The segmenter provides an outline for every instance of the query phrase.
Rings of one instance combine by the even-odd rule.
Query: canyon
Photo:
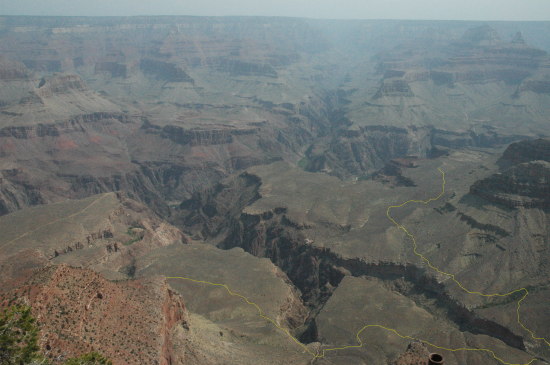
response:
[[[431,351],[443,355],[446,364],[549,364],[550,234],[550,43],[548,22],[351,21],[256,17],[0,17],[0,307],[27,302],[41,327],[40,349],[54,364],[89,351],[99,351],[117,364],[391,364],[426,363]]]

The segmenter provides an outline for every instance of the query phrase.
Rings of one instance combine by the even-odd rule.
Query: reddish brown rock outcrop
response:
[[[183,364],[183,349],[174,348],[173,336],[177,326],[188,328],[188,320],[186,308],[181,297],[170,290],[164,280],[159,277],[131,281],[113,282],[90,270],[72,268],[64,265],[40,269],[23,285],[17,289],[3,295],[0,300],[3,307],[14,301],[29,303],[41,329],[41,338],[40,343],[43,351],[54,362],[91,351],[98,351],[112,360],[114,364]]]

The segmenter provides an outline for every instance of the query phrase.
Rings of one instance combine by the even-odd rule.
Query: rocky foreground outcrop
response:
[[[184,360],[183,349],[174,347],[174,333],[177,327],[188,328],[188,315],[182,299],[169,288],[164,280],[159,277],[130,281],[110,282],[94,271],[74,268],[64,265],[45,268],[37,271],[24,285],[13,291],[2,295],[0,301],[3,307],[17,301],[26,303],[32,307],[33,315],[37,318],[41,331],[40,345],[45,354],[55,362],[84,353],[94,351],[100,352],[112,360],[114,364],[182,364]]]

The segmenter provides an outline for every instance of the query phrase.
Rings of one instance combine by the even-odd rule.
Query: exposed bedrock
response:
[[[242,210],[248,205],[260,198],[258,191],[262,181],[256,176],[245,172],[232,179],[227,179],[220,182],[208,189],[196,192],[191,198],[182,202],[175,214],[178,225],[184,227],[198,238],[202,238],[215,237],[223,232],[227,232],[231,227],[238,224],[238,218]]]
[[[0,129],[0,137],[13,137],[19,139],[28,139],[36,137],[43,137],[47,136],[56,137],[65,133],[78,132],[84,132],[86,127],[85,124],[93,123],[111,120],[120,122],[121,123],[132,123],[132,117],[122,113],[100,112],[93,113],[76,116],[66,121],[62,121],[51,123],[40,123],[29,126],[8,126]]]
[[[127,66],[124,64],[113,62],[106,61],[104,62],[99,62],[95,64],[95,74],[102,73],[107,73],[112,77],[127,78]],[[79,62],[75,62],[75,66],[79,65]]]
[[[400,79],[384,79],[379,89],[374,97],[375,99],[380,98],[386,96],[397,96],[410,97],[415,96],[411,89],[409,85],[406,80]]]
[[[30,125],[22,124],[7,125],[0,129],[0,159],[15,159],[14,166],[0,176],[0,214],[5,214],[30,205],[45,204],[61,199],[72,198],[82,198],[89,195],[112,191],[124,191],[131,197],[148,205],[164,218],[170,216],[169,204],[175,205],[190,198],[193,193],[212,187],[224,177],[252,166],[283,159],[296,160],[303,149],[315,137],[309,127],[311,121],[308,117],[291,113],[280,120],[275,127],[266,121],[238,127],[218,125],[197,129],[171,125],[161,127],[153,124],[145,118],[127,113],[107,112],[97,112],[75,116],[62,120]],[[78,78],[67,77],[57,81],[45,81],[41,88],[47,93],[54,89],[56,93],[83,87]],[[27,158],[26,151],[36,151],[41,151]],[[30,158],[32,165],[26,163]]]
[[[185,71],[176,65],[171,63],[146,58],[140,61],[140,68],[143,73],[147,75],[154,76],[156,79],[161,80],[168,82],[188,82],[193,83],[194,81]]]
[[[312,172],[321,171],[343,178],[351,176],[361,176],[370,174],[381,168],[392,159],[409,155],[424,157],[431,149],[430,135],[431,131],[425,128],[410,131],[404,128],[381,126],[362,127],[358,130],[342,130],[327,143],[314,144],[306,153],[307,160],[305,165],[305,169]]]
[[[496,203],[502,204],[510,208],[520,207],[550,209],[550,139],[538,139],[518,142],[510,145],[505,151],[499,161],[501,172],[474,183],[470,189],[470,193]]]
[[[66,265],[59,265],[36,270],[30,278],[19,288],[0,296],[0,307],[7,306],[8,302],[14,300],[30,305],[34,316],[38,319],[42,334],[40,345],[47,357],[55,363],[60,363],[59,359],[71,356],[78,356],[87,352],[98,351],[106,355],[116,364],[140,364],[144,363],[164,365],[184,362],[186,350],[175,345],[182,333],[187,337],[189,325],[189,315],[182,298],[170,289],[165,281],[159,278],[112,282],[92,270],[72,268]],[[178,332],[178,328],[184,328],[185,332]]]
[[[19,172],[16,170],[1,170],[2,177],[0,177],[0,215],[8,214],[24,207],[36,205],[45,204],[46,200],[41,193],[39,188],[28,184],[24,182],[15,181],[11,181],[6,177],[13,176]]]
[[[6,58],[0,55],[0,80],[23,80],[27,79],[30,75],[29,71],[24,64]]]
[[[489,81],[503,81],[510,84],[518,84],[531,74],[526,70],[506,68],[499,69],[474,69],[466,71],[434,71],[430,72],[430,78],[437,84],[449,84],[451,85],[456,82],[481,83],[485,83]]]
[[[485,130],[464,132],[456,132],[438,129],[433,127],[418,127],[412,126],[405,128],[382,126],[369,126],[354,130],[342,130],[327,143],[320,142],[311,146],[306,153],[305,170],[314,172],[323,171],[341,178],[353,176],[367,176],[381,169],[393,159],[406,157],[423,158],[428,158],[441,153],[440,147],[447,148],[480,147],[489,147],[512,142],[521,138],[520,136],[508,135],[500,135],[490,129]]]
[[[131,172],[125,174],[113,175],[106,177],[100,177],[89,175],[60,175],[61,178],[71,184],[71,191],[75,195],[71,198],[82,198],[93,195],[107,192],[118,191],[124,191],[130,198],[138,200],[144,203],[154,211],[162,216],[170,216],[170,209],[159,193],[156,188],[146,176],[139,172]]]
[[[307,329],[303,328],[302,340],[307,341],[316,341],[315,317],[346,275],[375,277],[383,280],[391,287],[409,297],[418,299],[421,305],[428,305],[433,312],[441,313],[463,331],[492,336],[520,349],[524,348],[523,339],[498,323],[479,317],[451,296],[443,285],[422,268],[413,265],[396,262],[368,262],[362,259],[350,257],[341,257],[329,249],[316,246],[307,241],[302,231],[308,227],[291,219],[287,214],[286,208],[277,208],[257,214],[241,213],[244,208],[259,198],[258,192],[261,182],[257,176],[246,173],[232,179],[228,179],[214,188],[196,195],[181,205],[178,218],[178,222],[189,234],[212,240],[220,247],[226,249],[239,247],[256,256],[269,258],[272,262],[284,271],[292,282],[302,292],[302,298],[311,311]]]
[[[542,161],[534,161],[519,164],[501,173],[495,174],[488,178],[476,182],[470,189],[471,193],[496,203],[499,203],[511,208],[521,207],[532,208],[550,209],[550,162]]]
[[[490,147],[507,144],[527,137],[519,135],[501,135],[497,133],[489,126],[484,126],[481,131],[476,132],[472,131],[464,132],[457,132],[438,129],[434,129],[432,136],[431,144],[436,147],[439,146],[450,148],[475,147]]]
[[[28,68],[36,71],[47,72],[63,72],[61,60],[55,59],[24,59],[23,61],[24,65]]]
[[[131,171],[122,172],[106,176],[97,176],[89,173],[75,174],[67,174],[59,173],[51,176],[49,185],[38,186],[36,181],[23,170],[16,169],[0,171],[0,215],[7,214],[25,207],[51,203],[52,196],[74,199],[79,199],[96,194],[117,191],[123,191],[130,197],[145,204],[162,217],[168,218],[172,215],[168,202],[185,200],[194,193],[213,185],[226,175],[222,171],[171,163],[141,162],[135,161],[136,169]],[[64,190],[56,189],[50,191],[56,184],[64,186]]]
[[[540,160],[550,162],[550,139],[540,138],[542,139],[530,140],[526,140],[510,144],[504,152],[499,162],[503,168],[515,164],[525,162]]]
[[[391,85],[402,85],[405,92],[405,81],[423,81],[430,80],[439,85],[443,84],[452,85],[456,83],[484,84],[488,82],[501,81],[510,84],[519,85],[524,80],[535,73],[539,66],[548,60],[546,52],[526,44],[520,32],[509,42],[502,41],[497,31],[488,25],[468,29],[461,39],[437,46],[423,47],[399,47],[385,54],[380,55],[378,70],[384,74],[384,78],[395,78],[391,81]],[[526,82],[521,86],[527,89],[532,88],[536,92],[544,92],[545,88],[544,83],[537,83]]]
[[[395,186],[407,186],[409,187],[416,186],[415,182],[411,179],[407,177],[402,174],[403,168],[413,168],[417,166],[415,162],[416,158],[399,158],[390,160],[382,169],[373,174],[372,178],[379,181],[383,183],[389,183]]]
[[[41,97],[51,97],[57,94],[67,93],[73,90],[84,91],[88,88],[85,82],[77,75],[56,75],[49,78],[44,78],[39,82],[37,94]]]
[[[0,215],[7,214],[25,207],[50,203],[60,198],[79,199],[96,194],[115,191],[123,191],[130,197],[144,203],[161,216],[167,217],[171,215],[168,203],[171,199],[183,199],[193,193],[194,189],[201,189],[206,185],[213,184],[222,177],[221,173],[214,171],[205,171],[181,165],[171,164],[141,164],[136,170],[105,176],[98,176],[91,174],[67,174],[59,173],[50,176],[48,185],[42,185],[21,169],[4,170],[0,171]]]
[[[519,88],[520,93],[521,92],[526,91],[531,91],[540,94],[550,94],[550,81],[546,80],[527,80],[522,83]]]
[[[233,142],[233,135],[241,135],[254,134],[258,132],[258,128],[234,129],[220,129],[198,130],[187,130],[180,127],[170,125],[163,128],[161,134],[162,138],[167,138],[179,144],[195,146],[200,145],[210,145],[227,144]]]
[[[492,81],[503,81],[509,84],[521,84],[519,91],[529,90],[544,94],[545,86],[544,81],[529,81],[521,82],[532,73],[522,68],[513,68],[509,65],[503,66],[491,69],[478,67],[474,67],[464,70],[409,70],[405,71],[401,70],[388,69],[384,71],[383,82],[382,86],[377,93],[375,97],[386,96],[415,96],[410,89],[409,82],[424,81],[432,80],[435,85],[446,85],[451,86],[455,83],[482,84]],[[521,64],[517,64],[516,67],[521,67]]]
[[[277,78],[277,73],[275,69],[271,64],[267,63],[252,62],[248,61],[243,61],[238,59],[224,58],[220,58],[213,61],[219,71],[226,72],[236,76],[262,76],[272,78]]]

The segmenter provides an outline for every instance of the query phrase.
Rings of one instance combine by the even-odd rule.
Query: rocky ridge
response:
[[[41,348],[53,362],[57,362],[92,351],[100,352],[112,360],[114,364],[129,364],[156,363],[163,365],[185,362],[184,349],[175,347],[175,343],[181,343],[182,338],[174,338],[175,329],[179,326],[188,327],[188,314],[181,298],[168,288],[163,279],[155,278],[115,283],[108,281],[93,271],[60,265],[39,270],[23,285],[12,292],[3,294],[2,305],[18,302],[23,302],[30,305],[41,329]]]
[[[469,189],[471,193],[496,203],[502,204],[511,208],[523,207],[528,208],[538,208],[546,210],[550,209],[550,139],[539,139],[532,141],[524,141],[510,145],[503,154],[501,161],[501,166],[512,165],[511,167],[505,168],[500,172],[486,179],[478,181]]]

